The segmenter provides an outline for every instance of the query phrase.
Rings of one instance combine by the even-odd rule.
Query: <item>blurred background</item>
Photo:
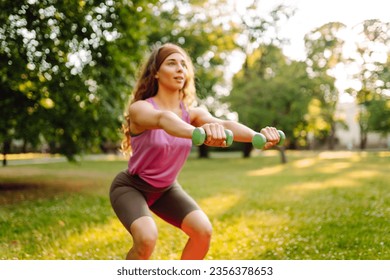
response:
[[[167,42],[177,43],[188,51],[196,68],[196,84],[199,104],[206,107],[218,117],[237,120],[257,130],[267,125],[275,126],[284,131],[288,137],[283,149],[308,150],[346,150],[389,149],[390,145],[390,26],[385,14],[390,6],[382,1],[300,1],[214,0],[204,1],[84,0],[0,0],[0,145],[3,165],[7,165],[7,155],[25,153],[60,154],[71,160],[81,154],[118,153],[121,137],[120,131],[124,110],[137,77],[139,66],[152,47]],[[231,150],[243,150],[243,157],[250,157],[252,146],[235,144]],[[203,146],[199,148],[199,157],[208,157],[208,149]]]

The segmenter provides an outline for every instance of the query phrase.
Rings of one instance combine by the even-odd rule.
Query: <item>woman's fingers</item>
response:
[[[204,144],[211,146],[226,146],[226,136],[225,131],[223,126],[217,123],[210,123],[202,126],[205,131],[207,136],[205,141]]]
[[[267,141],[266,145],[263,147],[266,149],[270,148],[275,145],[279,143],[280,139],[280,136],[276,128],[274,127],[269,127],[267,126],[261,130],[261,133],[266,137]]]

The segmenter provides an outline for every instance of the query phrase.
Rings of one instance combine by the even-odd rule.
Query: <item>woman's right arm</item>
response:
[[[151,129],[162,129],[166,131],[170,135],[183,138],[187,138],[191,139],[193,131],[195,127],[187,123],[174,113],[170,111],[164,111],[155,109],[152,104],[144,100],[135,102],[131,105],[129,110],[130,124],[130,130],[132,134],[139,134],[146,130]]]

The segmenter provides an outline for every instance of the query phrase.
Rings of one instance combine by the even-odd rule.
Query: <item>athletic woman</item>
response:
[[[195,100],[194,72],[192,63],[187,54],[181,47],[170,43],[154,49],[141,71],[125,116],[124,132],[125,138],[121,149],[132,152],[127,169],[119,173],[113,181],[110,191],[111,204],[119,219],[133,238],[132,246],[127,255],[126,259],[141,260],[151,258],[158,236],[158,231],[151,211],[167,222],[180,229],[189,237],[181,255],[181,259],[203,259],[208,251],[213,228],[208,218],[198,205],[182,188],[176,179],[190,152],[192,144],[192,135],[195,128],[202,127],[207,135],[204,145],[226,147],[225,129],[232,130],[236,142],[251,142],[253,136],[256,132],[244,125],[234,121],[221,120],[213,116],[205,109],[191,106]],[[268,149],[279,142],[279,135],[275,127],[266,127],[261,130],[268,140],[264,148]]]

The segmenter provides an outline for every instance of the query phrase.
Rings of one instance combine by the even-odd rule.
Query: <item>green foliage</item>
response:
[[[390,39],[388,32],[390,24],[379,20],[366,20],[358,25],[356,28],[361,39],[357,44],[357,55],[352,61],[359,61],[361,66],[353,77],[361,83],[360,89],[349,89],[349,92],[354,96],[359,109],[358,116],[359,125],[361,132],[360,146],[363,150],[366,146],[369,131],[381,132],[386,135],[389,131],[389,126],[387,120],[389,117],[388,97],[389,79],[389,59],[390,51],[389,47]],[[377,58],[383,56],[384,54],[387,58],[385,62]]]
[[[295,129],[299,127],[306,126],[303,116],[307,113],[308,105],[314,94],[314,84],[307,74],[305,63],[300,62],[290,61],[284,56],[280,48],[273,45],[263,45],[255,51],[252,55],[248,57],[245,67],[234,77],[233,84],[233,88],[230,95],[225,99],[229,102],[231,109],[238,112],[240,117],[240,121],[246,124],[256,130],[260,130],[264,126],[271,125],[277,127],[285,132],[291,143],[298,143],[299,134],[294,134]]]
[[[216,260],[302,259],[341,260],[345,259],[386,260],[390,258],[390,243],[388,231],[389,202],[389,152],[300,152],[288,151],[289,162],[281,166],[274,152],[263,152],[255,157],[245,160],[232,153],[215,154],[208,160],[189,159],[179,178],[184,188],[199,204],[209,217],[213,225],[213,236],[210,251],[206,258]],[[123,259],[131,245],[131,239],[112,211],[107,195],[108,188],[114,176],[127,165],[125,160],[111,161],[82,161],[78,164],[62,163],[16,166],[0,170],[0,259]],[[159,239],[152,259],[178,259],[187,238],[182,232],[155,217],[159,231]]]
[[[368,125],[372,131],[376,131],[385,135],[390,134],[390,97],[380,96],[379,95],[380,99],[373,100],[367,105],[367,109],[369,113]]]
[[[0,18],[3,24],[0,30],[2,41],[0,48],[1,108],[2,116],[6,116],[7,122],[0,124],[0,140],[21,139],[36,146],[42,138],[50,145],[52,152],[59,152],[72,159],[74,155],[83,151],[89,151],[108,139],[115,141],[118,137],[118,130],[126,97],[129,93],[136,67],[146,48],[147,37],[145,25],[148,25],[153,3],[149,1],[130,2],[126,1],[14,1],[8,4],[2,0]]]
[[[345,61],[343,55],[344,39],[339,35],[347,27],[339,22],[330,22],[306,34],[305,39],[305,45],[307,54],[307,58],[306,62],[310,68],[309,72],[315,79],[317,84],[316,89],[315,103],[317,101],[319,112],[313,115],[308,114],[308,132],[311,132],[317,140],[323,143],[328,139],[329,149],[334,149],[336,124],[343,124],[343,120],[337,119],[336,111],[339,98],[339,93],[335,85],[335,78],[329,74],[333,69]]]
[[[307,34],[305,36],[305,45],[307,53],[307,61],[311,68],[313,72],[317,75],[326,75],[326,70],[334,67],[339,63],[344,61],[342,54],[343,50],[343,46],[345,42],[343,38],[341,38],[339,34],[347,27],[343,23],[337,22],[332,22],[325,24],[318,28],[316,28]]]
[[[123,112],[138,73],[139,67],[146,53],[152,45],[170,41],[181,45],[188,50],[195,63],[197,70],[197,89],[201,98],[215,94],[215,86],[223,77],[223,72],[219,66],[225,63],[226,53],[234,48],[234,37],[226,33],[222,23],[215,23],[213,11],[204,8],[205,1],[142,1],[26,1],[15,1],[8,5],[2,2],[0,17],[2,24],[0,35],[3,40],[0,49],[1,62],[0,66],[1,92],[0,108],[3,116],[7,116],[7,121],[0,124],[0,142],[19,139],[34,146],[44,142],[49,144],[51,152],[58,152],[64,154],[70,159],[80,152],[96,151],[105,141],[117,142]]]

